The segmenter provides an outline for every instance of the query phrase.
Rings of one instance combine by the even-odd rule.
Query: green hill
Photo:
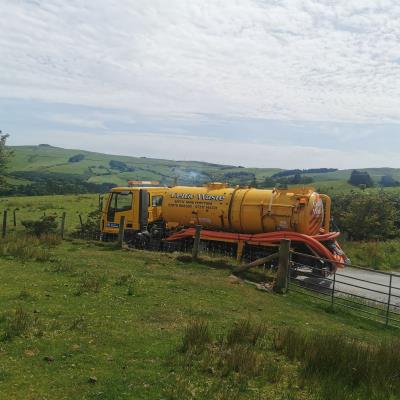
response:
[[[10,148],[15,152],[8,170],[8,182],[12,185],[26,185],[39,182],[49,182],[53,180],[66,181],[76,180],[87,184],[104,185],[126,185],[128,180],[158,180],[163,184],[172,184],[176,178],[179,184],[200,184],[211,181],[223,181],[232,184],[248,185],[256,183],[262,186],[266,179],[284,170],[276,168],[246,168],[241,166],[227,165],[222,165],[198,161],[179,161],[158,159],[142,157],[133,157],[104,154],[74,149],[66,149],[43,144],[36,146],[15,146]],[[348,169],[327,172],[311,170],[302,171],[302,176],[312,178],[313,184],[318,190],[330,193],[335,192],[345,192],[355,188],[347,183],[352,171]],[[368,172],[377,184],[383,175],[390,175],[395,179],[400,181],[400,169],[388,168],[359,169]],[[50,190],[52,194],[58,192]]]
[[[186,184],[200,183],[205,181],[218,180],[228,181],[232,183],[241,183],[250,181],[254,179],[261,181],[279,171],[279,169],[263,168],[244,168],[239,166],[221,165],[196,161],[176,161],[138,157],[110,155],[78,150],[60,148],[47,145],[12,147],[14,155],[9,167],[8,174],[9,182],[13,184],[25,184],[30,181],[34,181],[41,177],[75,177],[93,183],[112,183],[118,185],[124,185],[129,180],[159,180],[164,184],[172,183],[176,177],[179,183]]]

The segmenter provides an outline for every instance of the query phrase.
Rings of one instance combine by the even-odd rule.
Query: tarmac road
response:
[[[390,275],[373,271],[358,269],[350,267],[346,267],[337,271],[336,275],[335,290],[335,296],[348,295],[362,296],[372,301],[382,302],[387,304],[388,300],[390,279]],[[314,277],[299,277],[298,280],[301,286],[312,289],[325,294],[330,294],[333,286],[333,276],[326,279]],[[392,279],[392,287],[390,304],[395,307],[399,307],[400,312],[400,274],[393,272]]]

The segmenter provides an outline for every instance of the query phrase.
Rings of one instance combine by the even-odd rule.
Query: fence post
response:
[[[82,215],[80,214],[78,214],[80,222],[81,231],[83,234],[84,229],[83,228],[83,224]]]
[[[289,263],[289,267],[287,269],[287,276],[286,280],[287,278],[286,287],[286,293],[290,292],[289,291],[289,289],[291,281],[291,276],[290,265],[290,261]],[[290,246],[289,247],[290,249]]]
[[[64,239],[65,223],[66,216],[66,212],[64,211],[62,214],[61,220],[61,224],[60,233],[61,239]]]
[[[385,323],[387,327],[388,326],[390,317],[390,307],[391,303],[392,285],[392,279],[393,275],[391,273],[390,276],[389,287],[388,300],[386,312],[386,319]]]
[[[121,216],[119,224],[118,242],[118,246],[121,247],[123,246],[124,239],[125,221],[125,216]]]
[[[331,296],[331,306],[333,309],[334,303],[335,286],[336,284],[336,271],[335,269],[334,273],[332,289]]]
[[[276,280],[274,286],[273,290],[277,293],[286,293],[288,288],[288,277],[290,261],[290,249],[291,241],[287,239],[282,239],[280,243],[279,252],[279,263]]]
[[[192,259],[195,260],[198,258],[199,245],[200,241],[202,225],[196,225],[195,228],[195,235],[192,252]]]
[[[17,226],[16,213],[17,209],[14,209],[13,212],[13,224],[15,228]]]
[[[101,194],[99,194],[98,201],[99,211],[102,211],[103,207],[103,198]]]
[[[3,214],[3,218],[2,233],[2,238],[5,238],[6,237],[7,227],[7,210],[4,210]]]

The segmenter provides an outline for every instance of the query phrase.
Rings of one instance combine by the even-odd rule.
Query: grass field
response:
[[[17,229],[22,230],[20,223],[24,220],[37,219],[44,215],[57,215],[59,221],[63,212],[67,212],[66,219],[66,231],[71,233],[79,224],[79,219],[78,214],[82,214],[84,220],[90,212],[98,210],[99,206],[99,200],[98,195],[92,194],[85,194],[83,195],[65,195],[41,196],[0,197],[0,210],[8,209],[8,221],[9,229],[14,230],[13,223],[13,211],[16,210],[17,224]]]
[[[331,376],[308,371],[309,363],[302,354],[292,355],[288,343],[287,328],[298,329],[297,338],[329,334],[317,350],[326,357],[335,358],[337,351],[325,345],[331,340],[354,340],[355,349],[365,353],[365,344],[375,346],[383,340],[393,342],[399,336],[399,331],[387,329],[343,312],[332,312],[323,305],[293,293],[286,296],[274,295],[258,291],[252,286],[231,281],[227,270],[196,263],[180,261],[179,255],[117,250],[109,245],[72,240],[57,244],[57,240],[40,242],[26,240],[20,237],[0,243],[0,300],[2,307],[0,319],[0,394],[5,399],[271,399],[326,399],[327,391],[332,392],[332,399],[360,399],[372,392],[370,399],[387,399],[388,393],[395,399],[399,393],[396,384],[371,380],[350,383],[344,376],[351,365]]]

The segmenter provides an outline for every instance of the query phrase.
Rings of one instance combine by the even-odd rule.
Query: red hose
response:
[[[321,243],[327,241],[334,240],[341,234],[338,232],[332,232],[314,236],[310,236],[295,232],[284,231],[256,234],[243,234],[227,232],[205,230],[201,230],[201,238],[207,240],[207,239],[224,241],[229,240],[245,241],[249,244],[257,245],[261,245],[269,243],[277,243],[284,239],[289,239],[295,242],[303,243],[309,246],[319,257],[327,259],[335,263],[336,266],[343,266],[336,263],[345,263],[346,257],[340,250],[339,244],[335,243],[339,251],[337,252],[332,252]],[[195,228],[187,228],[168,237],[166,240],[173,241],[193,237],[195,234]]]

